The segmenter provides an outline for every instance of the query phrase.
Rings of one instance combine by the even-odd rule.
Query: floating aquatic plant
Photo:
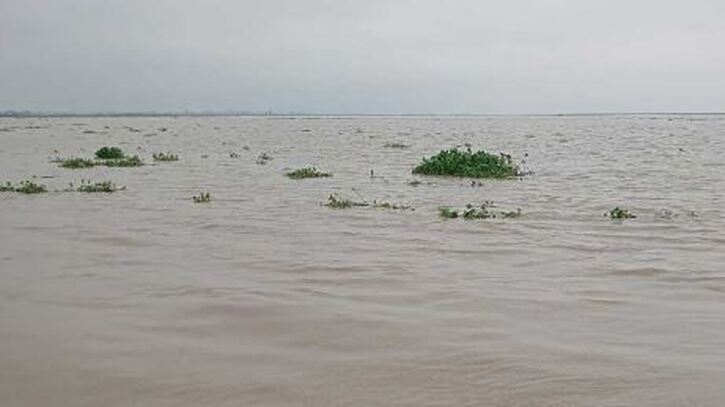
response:
[[[112,147],[104,146],[95,152],[95,157],[99,159],[107,160],[114,159],[122,159],[125,155],[121,148],[117,147]]]
[[[79,192],[92,193],[112,193],[123,189],[124,191],[125,187],[117,187],[113,182],[109,181],[97,182],[93,183],[89,181],[82,180],[80,185],[75,190]]]
[[[517,218],[523,215],[520,209],[513,211],[492,211],[491,208],[495,207],[494,203],[490,201],[485,201],[479,206],[475,206],[471,204],[466,205],[465,209],[459,210],[455,210],[448,207],[438,207],[440,217],[448,219],[462,218],[466,220],[491,219],[499,218]]]
[[[97,164],[92,160],[81,158],[69,158],[67,159],[61,159],[57,160],[62,168],[75,169],[92,168]]]
[[[153,157],[154,161],[177,161],[179,160],[179,156],[175,154],[160,152],[162,153],[154,154],[153,153]]]
[[[293,171],[286,174],[290,179],[299,179],[314,178],[331,177],[332,173],[321,172],[314,167],[305,167]]]
[[[415,210],[411,206],[399,204],[395,204],[385,201],[381,201],[373,200],[371,204],[364,200],[362,201],[354,201],[346,198],[342,198],[335,194],[330,194],[327,201],[324,205],[330,208],[337,209],[345,209],[353,207],[369,207],[379,209],[404,210]]]
[[[410,206],[406,205],[398,204],[392,204],[389,202],[385,201],[381,201],[379,202],[374,200],[371,206],[374,208],[384,209],[399,210],[414,210],[414,208]]]
[[[263,165],[272,160],[273,158],[272,156],[265,152],[262,152],[258,157],[256,161],[257,164]]]
[[[438,208],[440,217],[448,219],[452,219],[460,217],[459,216],[458,210],[454,210],[448,207],[440,207]]]
[[[482,150],[473,153],[470,148],[465,150],[453,149],[442,151],[436,155],[429,158],[424,158],[421,164],[417,166],[413,169],[413,174],[457,176],[461,177],[480,178],[507,178],[521,175],[518,167],[512,160],[511,156],[503,153],[498,155],[488,153]]]
[[[328,198],[328,202],[324,205],[330,208],[337,209],[342,209],[349,208],[353,206],[353,202],[350,200],[341,198],[335,194],[330,194]]]
[[[110,167],[134,167],[143,166],[144,162],[137,156],[136,155],[132,156],[126,156],[122,158],[118,159],[110,159],[98,161],[95,163],[98,165],[102,165]]]
[[[27,194],[45,193],[47,190],[46,185],[38,184],[31,180],[24,180],[15,185],[7,181],[6,184],[0,186],[0,192],[15,192]]]
[[[211,198],[210,193],[206,192],[202,192],[198,195],[195,195],[192,197],[194,202],[197,203],[206,203],[211,201]]]
[[[607,216],[611,219],[632,219],[637,217],[626,209],[618,207],[615,207],[615,208],[608,212],[608,213],[604,215]]]

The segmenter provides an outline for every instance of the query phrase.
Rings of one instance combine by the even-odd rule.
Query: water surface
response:
[[[58,191],[82,179],[111,180],[128,188],[114,194],[49,193],[32,196],[0,192],[0,403],[9,406],[200,406],[374,406],[564,406],[719,406],[725,404],[725,161],[725,116],[636,115],[632,116],[518,117],[248,117],[44,118],[0,119],[0,181],[17,181],[32,177]],[[536,173],[519,180],[489,181],[473,188],[467,179],[412,177],[411,168],[423,157],[466,142],[476,148],[510,153]],[[117,145],[151,163],[152,152],[179,153],[181,161],[134,168],[61,169],[49,161],[54,157],[85,156],[105,145]],[[522,208],[523,218],[468,222],[438,219],[437,208],[492,200],[502,209]],[[321,205],[332,192],[351,199],[382,200],[415,206],[415,212],[364,209],[332,210]],[[306,164],[335,173],[333,178],[293,181],[283,174]],[[603,214],[619,204],[639,216],[625,222],[607,220]],[[212,194],[211,204],[193,204],[191,196],[204,190]],[[266,165],[255,163],[262,151],[274,157]],[[385,143],[405,143],[409,149],[385,148]]]

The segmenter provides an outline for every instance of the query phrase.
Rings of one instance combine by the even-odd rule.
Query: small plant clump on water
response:
[[[198,195],[194,195],[192,200],[196,203],[207,203],[211,201],[211,198],[210,193],[206,192],[202,192]]]
[[[456,148],[442,151],[436,155],[429,158],[424,158],[422,163],[413,169],[413,174],[453,176],[475,178],[508,178],[522,175],[518,167],[512,160],[511,156],[503,153],[497,155],[488,153],[482,150],[474,152],[469,148],[465,150],[460,150]]]
[[[286,174],[290,179],[294,179],[299,180],[297,179],[315,178],[330,177],[333,175],[330,173],[322,172],[318,170],[314,167],[305,167],[293,171]]]
[[[608,213],[604,215],[607,216],[611,219],[616,219],[614,220],[623,219],[632,219],[637,217],[626,209],[618,207],[615,207],[615,208],[608,212]]]
[[[260,165],[264,165],[265,164],[273,159],[272,156],[265,152],[262,152],[258,157],[256,163]]]
[[[454,219],[459,217],[459,212],[448,207],[439,207],[439,213],[440,217],[448,219]]]
[[[117,147],[112,147],[104,146],[95,152],[95,157],[99,159],[106,160],[110,160],[121,159],[125,157],[125,155],[121,148]]]
[[[467,204],[465,209],[459,210],[455,210],[448,207],[438,207],[440,217],[448,219],[462,218],[466,220],[491,219],[502,218],[517,218],[523,215],[520,209],[513,211],[492,211],[491,208],[495,206],[493,202],[489,201],[485,201],[479,206],[475,206],[471,204]]]
[[[399,210],[416,210],[410,206],[406,205],[398,204],[392,204],[389,202],[385,201],[381,201],[379,202],[374,200],[372,205],[370,205],[374,208],[384,209]]]
[[[379,209],[404,210],[413,210],[415,209],[407,205],[392,204],[392,203],[385,201],[379,201],[375,200],[371,203],[364,201],[353,201],[349,199],[342,198],[335,194],[330,194],[327,202],[323,205],[334,209],[345,209],[355,207],[369,207]]]
[[[144,165],[143,161],[137,156],[127,156],[119,147],[106,147],[101,148],[95,152],[96,160],[80,158],[57,159],[53,162],[58,162],[62,168],[74,169],[89,168],[96,166],[121,167],[136,167]],[[176,157],[170,154],[163,157]]]
[[[110,159],[104,160],[97,162],[97,165],[102,165],[110,167],[136,167],[144,165],[143,161],[136,155],[132,156],[125,156],[119,159]]]
[[[177,161],[179,160],[179,156],[175,154],[160,152],[162,153],[154,154],[153,153],[153,157],[154,161],[160,161],[164,162]]]
[[[328,198],[328,202],[324,205],[330,208],[337,209],[344,209],[349,208],[353,206],[364,206],[362,205],[354,205],[354,202],[348,199],[341,198],[335,194],[330,194]]]
[[[60,163],[60,167],[64,168],[73,169],[77,169],[92,168],[97,164],[92,160],[81,158],[69,158],[67,159],[60,159],[56,161]]]
[[[48,191],[45,185],[39,184],[31,180],[24,180],[15,185],[9,182],[4,185],[0,186],[0,192],[14,192],[28,194],[44,193]]]
[[[126,187],[117,187],[113,182],[109,181],[97,182],[93,183],[89,181],[82,180],[80,185],[76,189],[77,192],[94,193],[112,193],[120,190],[124,190]]]

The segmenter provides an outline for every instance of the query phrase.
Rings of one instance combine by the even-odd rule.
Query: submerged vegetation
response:
[[[175,154],[160,152],[162,153],[154,154],[153,153],[153,157],[154,161],[163,161],[161,162],[167,161],[165,162],[172,161],[177,161],[179,160],[179,156]]]
[[[608,213],[604,215],[607,216],[611,219],[632,219],[637,217],[633,214],[626,209],[618,207],[615,207],[615,208],[608,212]]]
[[[382,147],[386,148],[403,149],[409,148],[411,146],[402,143],[396,142],[390,142],[392,143],[387,143]]]
[[[305,167],[293,171],[286,174],[290,179],[299,179],[314,178],[331,177],[333,173],[328,173],[322,172],[318,170],[314,167]]]
[[[192,196],[194,203],[206,203],[211,201],[211,198],[210,193],[206,192],[202,192],[198,195],[194,195],[193,198]]]
[[[466,220],[488,219],[505,218],[517,218],[523,215],[520,209],[513,211],[492,211],[491,208],[495,207],[494,203],[490,201],[485,201],[479,206],[475,206],[471,204],[467,204],[465,209],[459,210],[455,210],[448,207],[439,207],[439,216],[446,219],[453,219],[461,217]]]
[[[413,174],[434,175],[441,175],[476,178],[508,178],[521,175],[519,168],[512,160],[511,156],[503,153],[497,155],[488,153],[482,150],[473,153],[469,147],[468,149],[464,150],[455,149],[445,150],[432,157],[423,159],[422,163],[417,166],[412,170]]]
[[[39,184],[31,180],[25,180],[14,185],[10,182],[8,182],[4,185],[0,185],[0,192],[14,192],[28,194],[44,193],[48,191],[45,185]]]

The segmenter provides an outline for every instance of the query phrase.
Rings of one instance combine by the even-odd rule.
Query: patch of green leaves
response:
[[[198,195],[194,195],[193,198],[192,196],[194,203],[207,203],[211,201],[211,197],[209,192],[202,192]]]
[[[330,177],[333,175],[330,173],[322,172],[318,170],[314,167],[304,167],[285,174],[291,179],[300,180],[298,179],[315,178]]]
[[[97,164],[92,160],[81,158],[69,158],[67,159],[62,159],[58,160],[60,167],[70,169],[79,169],[92,168]]]
[[[453,149],[442,151],[436,155],[429,158],[424,158],[421,164],[415,167],[412,172],[415,174],[449,176],[453,176],[473,178],[508,178],[521,175],[519,168],[512,160],[511,156],[506,154],[491,154],[481,150],[473,153],[470,148],[465,150]]]
[[[490,201],[485,201],[479,206],[475,206],[471,204],[467,204],[465,208],[460,210],[455,210],[448,207],[439,207],[439,216],[446,219],[452,219],[461,218],[467,220],[491,219],[502,218],[506,219],[511,218],[517,218],[523,215],[520,209],[513,211],[493,211],[491,208],[495,207],[494,203]]]
[[[117,147],[112,147],[104,146],[95,152],[95,157],[102,160],[110,160],[121,159],[125,157],[125,155],[121,148]]]
[[[113,182],[109,181],[97,182],[93,183],[89,181],[82,180],[80,185],[75,190],[79,192],[92,193],[112,193],[121,190],[125,189],[125,187],[118,188]]]
[[[615,208],[608,212],[608,213],[604,215],[607,216],[611,219],[617,220],[624,219],[632,219],[637,217],[626,209],[618,207],[615,207]]]
[[[135,155],[133,156],[128,156],[118,159],[110,159],[98,161],[95,163],[98,165],[102,165],[110,167],[134,167],[143,166],[144,162],[137,156]]]
[[[39,184],[31,180],[25,180],[14,185],[8,181],[5,185],[0,185],[0,192],[14,192],[28,194],[44,193],[48,191],[45,185]]]
[[[161,152],[157,154],[153,154],[153,160],[156,161],[166,162],[177,161],[179,160],[179,156],[175,154]]]

